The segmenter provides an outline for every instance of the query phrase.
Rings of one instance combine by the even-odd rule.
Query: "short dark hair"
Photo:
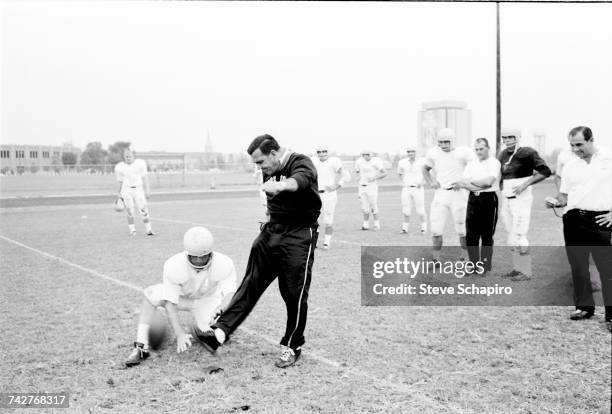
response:
[[[277,151],[281,148],[275,138],[268,134],[264,134],[257,137],[252,141],[247,150],[248,155],[252,155],[255,150],[259,149],[263,155],[269,155],[272,149]]]
[[[483,142],[487,148],[490,148],[489,143],[487,139],[483,137],[482,137],[475,139],[475,142]]]
[[[577,126],[579,127],[575,127],[569,132],[569,136],[575,136],[578,132],[582,133],[583,137],[584,137],[585,141],[590,141],[592,138],[592,132],[590,128],[585,126]]]

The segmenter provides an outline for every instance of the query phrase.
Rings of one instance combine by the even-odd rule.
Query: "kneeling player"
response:
[[[187,350],[191,345],[192,335],[185,332],[179,321],[178,310],[190,311],[194,317],[197,327],[200,331],[207,330],[215,317],[221,313],[229,303],[237,287],[236,273],[233,262],[229,257],[218,252],[213,252],[213,238],[211,233],[203,227],[193,227],[186,232],[183,239],[184,251],[169,258],[164,264],[163,283],[147,287],[144,291],[145,298],[142,304],[136,340],[133,351],[125,362],[128,367],[136,365],[149,356],[149,329],[157,307],[165,307],[170,324],[174,331],[177,341],[177,352],[180,353]]]

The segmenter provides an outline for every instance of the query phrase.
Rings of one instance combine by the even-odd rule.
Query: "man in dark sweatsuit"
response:
[[[316,170],[309,157],[281,147],[271,135],[261,135],[254,139],[247,150],[252,159],[262,170],[264,181],[263,189],[268,199],[269,222],[262,225],[260,233],[252,245],[244,279],[227,308],[221,311],[220,315],[209,331],[197,331],[193,334],[209,351],[214,352],[246,318],[270,283],[278,276],[279,289],[287,310],[287,321],[285,333],[280,342],[283,347],[282,353],[276,363],[276,367],[283,368],[293,365],[301,355],[301,347],[305,341],[304,336],[307,314],[307,304],[314,254],[318,233],[317,219],[320,213],[321,203],[318,191]]]

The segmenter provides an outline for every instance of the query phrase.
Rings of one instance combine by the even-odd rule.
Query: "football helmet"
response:
[[[203,227],[197,226],[189,229],[185,234],[183,240],[183,244],[186,256],[188,261],[193,268],[197,270],[205,270],[210,266],[212,258],[214,240],[210,231]]]

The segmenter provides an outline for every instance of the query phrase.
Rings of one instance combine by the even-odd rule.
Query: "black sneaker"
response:
[[[134,348],[125,362],[126,367],[131,367],[140,364],[143,360],[147,359],[150,355],[149,349],[144,347],[144,344],[139,342],[134,342]]]
[[[516,282],[521,281],[526,281],[531,280],[531,277],[521,272],[518,272],[514,275],[516,276],[511,277],[511,280]]]
[[[284,347],[279,358],[275,363],[275,366],[279,368],[286,368],[290,366],[294,365],[299,358],[301,354],[301,348],[293,349],[289,347]]]
[[[152,231],[149,231],[145,234],[148,236],[154,236],[157,234],[151,230]]]
[[[193,338],[199,343],[207,349],[212,354],[216,353],[217,348],[221,345],[217,339],[212,329],[204,331],[200,330],[197,326],[193,325],[191,333]]]
[[[594,314],[594,312],[590,312],[582,310],[577,309],[570,314],[570,319],[573,320],[581,320],[590,319]]]

